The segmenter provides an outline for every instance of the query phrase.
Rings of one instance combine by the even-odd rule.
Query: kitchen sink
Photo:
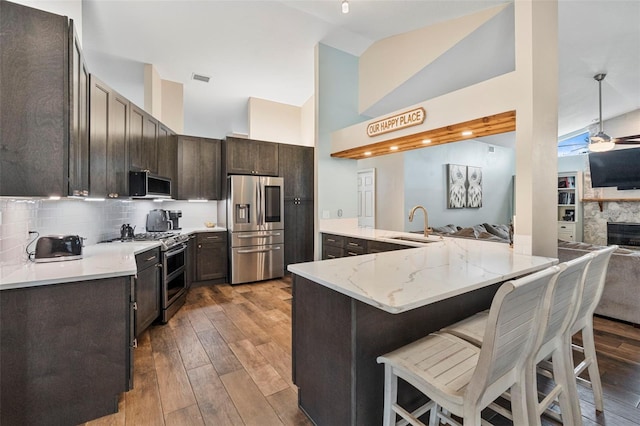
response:
[[[388,237],[391,239],[414,242],[419,243],[429,243],[434,242],[434,241],[426,239],[426,238],[413,237],[403,236],[399,236],[395,237]]]

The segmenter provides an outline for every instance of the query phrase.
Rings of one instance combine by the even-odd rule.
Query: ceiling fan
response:
[[[594,79],[598,82],[599,88],[599,130],[596,134],[589,137],[589,151],[594,152],[601,152],[613,149],[616,144],[640,144],[640,135],[635,135],[616,138],[612,138],[604,132],[603,128],[602,113],[602,81],[606,77],[606,73],[599,73],[594,76]]]

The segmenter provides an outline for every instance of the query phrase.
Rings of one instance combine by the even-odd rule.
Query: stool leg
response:
[[[394,372],[392,367],[388,364],[385,364],[385,376],[384,399],[383,426],[395,426],[396,422],[396,414],[392,407],[397,401],[397,385],[398,379]]]
[[[526,404],[526,412],[528,419],[527,425],[532,426],[540,426],[541,424],[540,416],[537,414],[539,405],[538,401],[537,384],[537,366],[532,362],[527,362],[524,369],[525,371],[525,375],[524,388]]]
[[[522,371],[518,380],[511,388],[511,403],[513,418],[513,425],[524,425],[528,423],[526,393],[524,386],[525,382],[525,373]]]
[[[567,367],[573,364],[567,358],[568,348],[568,344],[555,350],[552,356],[554,381],[557,385],[561,386],[562,390],[558,396],[563,425],[569,425],[582,426],[582,421],[581,416],[575,417],[573,415],[576,410],[576,405],[572,401],[572,393],[570,388],[575,382],[575,378],[572,368]],[[579,404],[577,408],[579,413]]]
[[[430,411],[429,424],[429,426],[436,426],[440,424],[437,414],[440,408],[434,401],[434,404]]]
[[[583,328],[582,333],[585,359],[590,359],[588,369],[589,377],[592,387],[596,410],[600,412],[604,411],[603,402],[603,394],[602,387],[596,354],[595,347],[592,320],[590,326]]]

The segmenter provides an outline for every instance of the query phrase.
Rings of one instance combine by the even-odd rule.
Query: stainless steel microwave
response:
[[[130,197],[139,198],[171,198],[171,179],[169,178],[154,175],[146,171],[129,171],[129,193]]]

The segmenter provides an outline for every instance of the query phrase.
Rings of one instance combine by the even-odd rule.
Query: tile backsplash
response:
[[[35,235],[29,235],[29,231],[37,231],[40,235],[63,234],[79,235],[86,238],[85,244],[90,245],[106,239],[118,238],[121,225],[127,223],[136,227],[136,233],[145,231],[146,215],[151,209],[182,210],[181,228],[204,228],[204,222],[216,222],[224,226],[224,217],[218,222],[218,204],[223,208],[224,202],[191,203],[179,201],[167,201],[160,203],[144,200],[127,201],[111,200],[96,202],[70,199],[54,200],[0,198],[0,266],[5,274],[18,267],[27,260],[26,248]],[[29,251],[34,251],[35,244],[28,246]]]

